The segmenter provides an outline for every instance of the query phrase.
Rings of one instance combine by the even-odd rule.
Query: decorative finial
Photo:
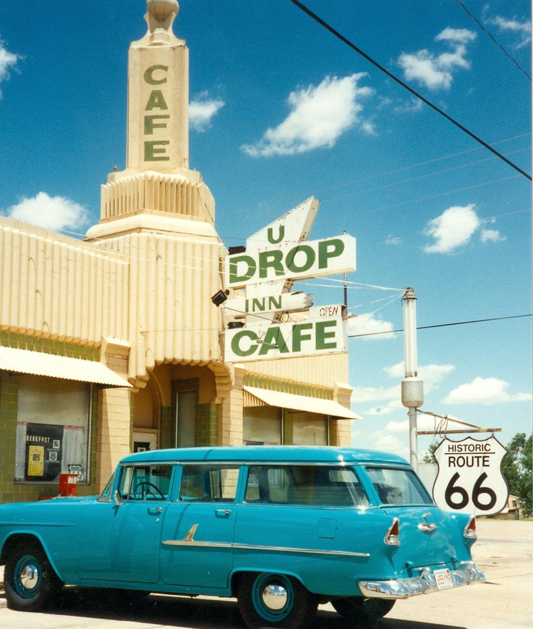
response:
[[[164,22],[173,14],[177,15],[179,11],[179,5],[177,0],[147,0],[147,11],[159,22]]]

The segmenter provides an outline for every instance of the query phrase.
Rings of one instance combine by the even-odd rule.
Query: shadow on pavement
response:
[[[62,594],[50,615],[62,615],[122,622],[129,621],[154,625],[160,624],[169,627],[184,627],[188,629],[245,629],[235,600],[217,600],[155,595],[130,601],[125,600],[124,591],[68,588]],[[465,629],[463,627],[389,618],[381,620],[380,629]],[[343,629],[349,626],[336,612],[320,609],[313,625],[313,629]]]

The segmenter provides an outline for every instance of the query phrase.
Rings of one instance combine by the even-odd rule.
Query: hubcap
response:
[[[264,604],[269,610],[276,611],[283,609],[287,602],[288,596],[287,590],[280,585],[271,584],[264,588],[262,595],[262,599]]]
[[[38,585],[39,581],[39,569],[34,563],[30,563],[25,566],[21,572],[20,577],[20,581],[23,587],[27,590],[32,590]]]

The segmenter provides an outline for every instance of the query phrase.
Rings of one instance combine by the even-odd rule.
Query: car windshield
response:
[[[100,495],[99,499],[103,501],[106,501],[111,499],[111,491],[113,486],[115,473],[113,473],[106,486]]]
[[[367,472],[377,492],[382,503],[390,505],[409,504],[432,504],[432,500],[425,488],[414,472],[408,470],[389,468],[377,468],[367,468]]]

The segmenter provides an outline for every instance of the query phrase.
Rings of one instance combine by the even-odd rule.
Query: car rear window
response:
[[[255,503],[340,507],[368,506],[369,501],[353,469],[323,466],[278,466],[258,465],[249,468],[245,498],[246,502]]]
[[[425,488],[414,472],[406,470],[391,468],[385,468],[371,467],[366,470],[377,492],[382,503],[391,505],[400,504],[432,504],[432,500]]]

